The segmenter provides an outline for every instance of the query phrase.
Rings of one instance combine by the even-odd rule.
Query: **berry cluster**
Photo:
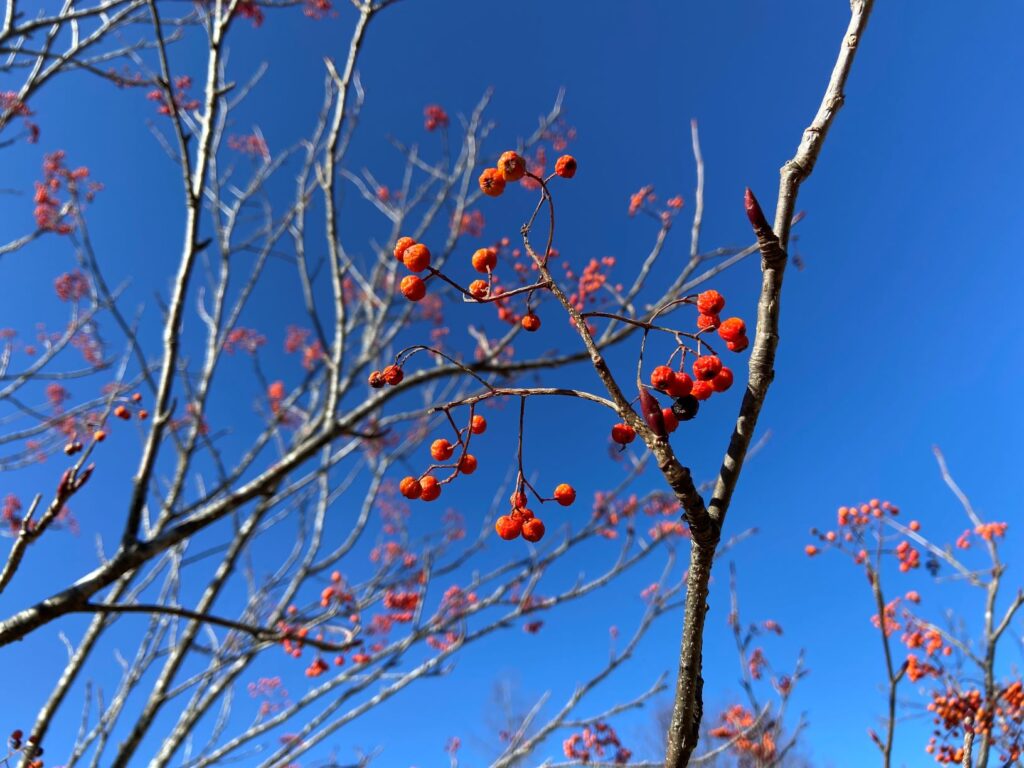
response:
[[[397,241],[393,252],[396,259],[404,264],[407,269],[414,273],[420,273],[430,267],[431,255],[430,251],[424,244],[416,242],[412,237],[404,236]],[[426,295],[426,283],[416,274],[405,276],[400,282],[399,288],[402,294],[410,301],[417,302],[423,299]]]
[[[486,419],[480,415],[472,415],[469,423],[465,428],[455,430],[455,443],[443,438],[435,439],[430,446],[431,457],[435,462],[419,477],[407,476],[400,481],[399,490],[403,497],[412,500],[417,499],[428,502],[436,500],[441,494],[441,487],[455,479],[459,475],[469,475],[476,471],[478,464],[476,457],[468,452],[471,435],[482,435],[487,429]],[[449,476],[440,482],[431,472],[437,469],[448,469],[452,470]],[[457,448],[459,452],[458,458],[453,461]]]
[[[44,749],[39,744],[39,738],[33,734],[25,738],[22,729],[14,729],[8,737],[8,747],[11,753],[21,753],[25,759],[25,764],[30,768],[44,768],[44,762],[39,759],[44,753]]]
[[[495,524],[496,533],[504,540],[513,540],[521,536],[527,541],[536,542],[543,538],[546,529],[543,523],[527,506],[528,500],[524,489],[525,483],[520,475],[519,485],[509,500],[512,509],[508,515],[499,516]],[[551,498],[543,498],[538,495],[538,500],[542,503],[555,500],[560,506],[571,506],[576,501],[576,492],[572,485],[562,483],[555,487]]]

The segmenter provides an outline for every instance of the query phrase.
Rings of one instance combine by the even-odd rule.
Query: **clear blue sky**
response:
[[[965,528],[955,501],[942,484],[929,448],[937,443],[983,516],[1011,522],[1005,552],[1012,563],[1023,554],[1017,513],[1023,494],[1019,448],[1022,351],[1017,332],[1024,276],[1020,250],[1024,52],[1018,38],[1024,11],[1019,3],[878,3],[849,81],[847,100],[799,202],[808,215],[795,231],[805,270],[787,273],[776,379],[761,420],[773,439],[744,473],[728,522],[729,533],[757,525],[761,534],[734,550],[746,618],[776,618],[786,635],[767,650],[784,667],[803,646],[811,672],[793,698],[810,722],[804,751],[819,765],[872,765],[877,753],[864,733],[882,710],[880,647],[867,620],[873,609],[863,577],[837,556],[810,561],[801,553],[810,527],[831,525],[837,505],[876,497],[892,499],[946,541]],[[646,183],[687,200],[666,260],[684,260],[694,184],[688,120],[699,119],[707,176],[703,245],[743,245],[751,238],[740,208],[743,186],[751,186],[770,210],[780,165],[790,156],[819,102],[849,15],[845,0],[596,3],[529,0],[514,4],[404,0],[372,23],[360,69],[367,97],[350,163],[395,184],[396,162],[385,136],[422,141],[422,107],[430,102],[467,112],[487,87],[494,86],[495,152],[529,131],[563,86],[581,173],[562,193],[559,248],[578,265],[591,256],[615,255],[618,276],[631,275],[654,239],[654,222],[626,217],[627,196]],[[26,188],[37,175],[42,152],[64,147],[72,165],[87,164],[107,188],[90,211],[94,237],[113,283],[130,276],[132,302],[148,302],[149,319],[178,252],[180,215],[177,176],[143,124],[153,113],[140,91],[120,91],[85,77],[42,92],[34,105],[43,133],[39,146],[4,149],[4,187]],[[446,680],[428,682],[331,743],[344,758],[351,746],[385,746],[380,766],[442,766],[445,738],[463,736],[467,766],[482,760],[491,683],[504,675],[515,679],[526,701],[552,688],[555,702],[602,659],[609,623],[628,628],[650,574],[552,618],[536,638],[514,632],[470,652]],[[273,151],[308,132],[320,101],[325,53],[341,59],[354,13],[342,2],[340,17],[314,23],[296,10],[271,12],[260,30],[239,23],[230,46],[233,77],[241,78],[259,60],[271,64],[237,126],[259,125]],[[71,263],[67,244],[51,237],[2,262],[5,298],[0,323],[31,334],[39,294]],[[726,624],[725,568],[713,588],[705,660],[707,712],[737,697],[736,662]],[[652,630],[631,670],[596,695],[588,712],[638,691],[675,662],[680,624],[675,616]],[[701,479],[716,469],[739,394],[721,398],[675,445]],[[571,479],[584,499],[602,486],[603,451],[570,453],[537,440],[535,457],[552,481]],[[79,509],[84,532],[75,544],[56,544],[30,561],[39,584],[46,584],[49,558],[78,557],[89,568],[105,509]],[[18,664],[4,675],[25,697],[3,696],[0,721],[26,723],[51,683]],[[715,283],[751,321],[758,274],[751,261]],[[897,765],[925,765],[926,726],[917,723],[897,744]],[[31,202],[5,196],[0,235],[20,233],[31,225]],[[568,431],[581,441],[605,439],[605,415],[581,409]],[[284,326],[302,317],[264,304],[266,314],[249,318],[277,344]],[[522,212],[507,202],[508,211],[487,205],[488,237],[512,234]],[[481,496],[504,475],[507,453],[496,443],[475,486]],[[624,717],[619,733],[642,754],[649,714]],[[182,45],[175,54],[175,68],[202,73],[195,49]],[[926,573],[892,578],[896,590],[927,587]],[[27,588],[0,601],[5,616],[35,593]],[[34,478],[22,475],[0,490],[32,495]],[[551,405],[538,405],[534,418],[552,423],[565,415]],[[23,663],[32,649],[3,652]],[[467,489],[462,512],[471,517],[473,497]],[[104,478],[114,499],[125,486]],[[1020,585],[1019,571],[1011,566],[1008,587]],[[982,606],[964,602],[974,621]],[[529,648],[528,664],[511,651]],[[1003,660],[1018,662],[1010,645]]]

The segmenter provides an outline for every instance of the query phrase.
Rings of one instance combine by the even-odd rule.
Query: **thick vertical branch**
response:
[[[721,530],[769,386],[774,375],[774,361],[778,338],[780,299],[790,225],[800,185],[811,173],[834,117],[843,103],[845,84],[873,5],[873,0],[852,0],[850,21],[824,97],[810,126],[805,130],[796,155],[782,167],[774,231],[770,230],[758,204],[748,190],[746,206],[762,255],[762,287],[758,305],[758,323],[750,359],[748,383],[733,432],[708,509],[713,525]],[[703,633],[709,583],[716,539],[706,545],[695,537],[692,547],[676,695],[669,729],[665,768],[679,768],[688,764],[697,743],[702,715],[701,676]]]

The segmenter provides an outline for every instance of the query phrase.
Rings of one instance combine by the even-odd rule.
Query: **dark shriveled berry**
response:
[[[676,399],[671,408],[672,411],[679,421],[688,421],[693,419],[697,414],[699,410],[699,401],[691,395]]]

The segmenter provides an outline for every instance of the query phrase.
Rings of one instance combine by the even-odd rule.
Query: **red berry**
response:
[[[430,264],[431,254],[427,246],[420,243],[416,243],[405,250],[402,257],[403,264],[412,272],[420,272],[427,268]]]
[[[437,499],[441,493],[441,487],[435,477],[427,475],[420,479],[421,489],[421,494],[420,498],[424,501],[429,502]]]
[[[525,540],[532,542],[538,542],[543,538],[545,531],[545,527],[541,520],[535,517],[525,521],[522,526],[522,535]]]
[[[620,423],[613,426],[611,434],[613,441],[619,444],[624,445],[632,443],[636,436],[635,430],[630,426],[624,423]]]
[[[453,456],[454,448],[448,440],[443,438],[433,441],[430,447],[430,455],[437,461],[447,461]]]
[[[389,365],[380,373],[387,384],[394,386],[398,385],[404,378],[404,373],[400,367],[396,365]]]
[[[524,329],[529,332],[535,332],[540,328],[541,322],[538,316],[531,312],[521,318],[521,324]]]
[[[488,168],[483,171],[478,180],[481,191],[485,194],[492,197],[500,196],[504,191],[506,183],[505,179],[500,171],[496,168]]]
[[[713,390],[717,392],[723,392],[727,390],[732,386],[734,378],[732,371],[728,367],[723,367],[719,373],[712,379],[710,383]]]
[[[571,485],[562,483],[555,488],[553,496],[558,503],[563,506],[569,506],[576,500],[576,491]]]
[[[400,238],[396,243],[393,253],[395,257],[398,261],[403,261],[403,255],[406,249],[415,244],[416,242],[413,238],[406,236]]]
[[[693,388],[691,392],[691,396],[700,401],[709,399],[713,392],[712,385],[706,381],[699,380],[694,382]]]
[[[526,164],[522,157],[513,151],[506,151],[500,157],[497,164],[498,169],[501,173],[505,181],[517,181],[523,177],[526,171]]]
[[[500,516],[495,523],[495,529],[500,538],[504,540],[513,540],[519,536],[522,530],[522,522],[510,516]]]
[[[650,377],[651,385],[656,389],[666,392],[670,391],[674,382],[676,374],[669,366],[657,366],[652,372]]]
[[[697,298],[697,307],[700,313],[713,315],[717,315],[725,307],[725,299],[717,290],[708,290],[699,294]]]
[[[407,476],[400,482],[399,487],[400,492],[405,498],[412,499],[416,499],[420,497],[423,489],[420,482],[415,478],[411,476]]]
[[[93,437],[96,442],[102,442],[106,437],[106,432],[101,429],[93,432]]]
[[[718,328],[720,324],[720,320],[718,314],[711,314],[699,313],[697,319],[697,327],[701,330],[713,329]]]
[[[731,317],[722,322],[718,328],[718,333],[721,338],[727,342],[731,342],[746,336],[746,329],[744,321],[740,318],[736,317]]]
[[[671,408],[663,408],[662,413],[663,421],[666,433],[672,433],[677,429],[679,422],[675,414]]]
[[[510,497],[510,504],[514,509],[525,508],[528,502],[525,492],[521,491],[515,491]]]
[[[414,275],[408,275],[401,280],[400,287],[401,293],[410,301],[416,302],[422,299],[426,294],[426,285],[420,278]]]
[[[495,250],[490,248],[479,248],[472,256],[471,261],[473,268],[477,271],[485,274],[494,269],[497,263],[497,254]]]
[[[572,155],[563,155],[556,161],[555,170],[556,174],[563,178],[571,178],[575,175],[577,168],[577,161]]]
[[[476,469],[478,465],[477,459],[471,454],[466,453],[459,461],[458,468],[461,473],[468,475],[473,473]]]
[[[709,381],[715,377],[723,367],[721,361],[717,356],[711,355],[697,357],[693,364],[693,372],[696,379],[704,381]]]
[[[479,300],[486,297],[488,293],[488,285],[486,281],[477,279],[471,282],[468,287],[468,292],[475,298]]]
[[[670,396],[677,399],[689,395],[692,389],[693,381],[687,373],[680,371],[675,373],[671,387],[666,391]]]
[[[369,385],[373,388],[380,388],[385,386],[386,382],[381,371],[375,370],[369,375],[368,380]]]
[[[514,509],[511,513],[511,516],[515,519],[524,522],[535,517],[534,513],[528,508],[523,507]]]
[[[749,340],[746,336],[742,336],[733,341],[728,341],[726,345],[729,350],[737,353],[745,350],[749,344]]]
[[[118,405],[113,412],[115,416],[124,420],[127,420],[131,418],[131,414],[127,408],[122,405]]]
[[[473,415],[471,422],[471,432],[477,435],[482,434],[486,431],[487,425],[486,419],[480,415]]]
[[[140,409],[137,414],[139,420],[146,420],[148,417],[148,411],[145,409]]]
[[[137,403],[138,403],[142,400],[142,396],[140,392],[136,392],[132,394],[131,398],[132,402]]]

